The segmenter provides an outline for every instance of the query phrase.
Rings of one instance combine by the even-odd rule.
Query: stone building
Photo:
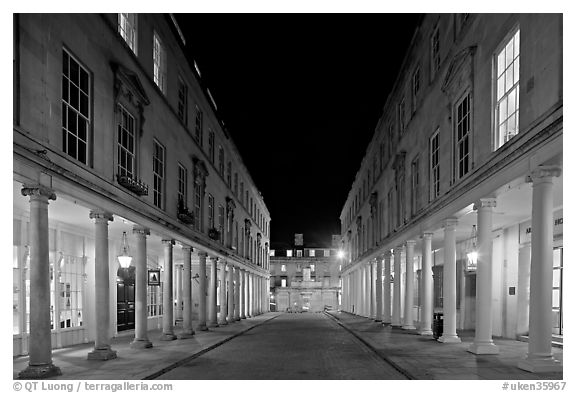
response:
[[[154,344],[147,338],[149,329],[162,329],[165,340],[190,337],[195,332],[268,311],[270,214],[219,114],[215,101],[203,81],[196,63],[185,55],[186,42],[172,14],[14,14],[13,209],[13,355],[30,354],[29,367],[20,374],[25,378],[59,374],[58,365],[52,364],[51,349],[94,340],[94,349],[87,357],[106,360],[117,357],[109,339],[123,330],[134,333],[133,348],[148,348]],[[120,266],[118,256],[132,257],[130,266]]]
[[[280,246],[270,250],[271,298],[277,311],[308,312],[320,312],[325,309],[338,310],[340,303],[340,275],[341,261],[338,255],[338,250],[340,239],[340,235],[333,235],[331,244],[327,245],[306,244],[303,239],[303,234],[296,234],[294,243],[289,246]]]
[[[520,368],[531,371],[561,370],[561,364],[551,353],[552,344],[563,340],[562,272],[563,264],[563,178],[562,174],[563,134],[562,14],[428,14],[420,21],[341,213],[342,247],[346,254],[343,270],[343,309],[404,329],[419,329],[422,334],[431,334],[433,312],[443,313],[443,332],[438,341],[446,344],[460,341],[459,330],[474,329],[475,340],[468,350],[475,354],[496,354],[498,350],[491,337],[529,340],[528,353],[517,362]]]

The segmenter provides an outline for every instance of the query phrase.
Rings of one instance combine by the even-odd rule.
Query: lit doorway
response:
[[[117,331],[121,331],[133,329],[135,328],[135,267],[132,266],[127,269],[122,268],[118,269],[117,276]]]

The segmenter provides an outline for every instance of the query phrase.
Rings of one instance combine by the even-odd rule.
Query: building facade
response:
[[[14,15],[13,209],[13,355],[30,354],[29,367],[20,374],[24,378],[46,377],[60,372],[51,357],[52,348],[93,341],[95,349],[86,356],[105,360],[117,357],[109,339],[125,329],[136,334],[131,346],[144,349],[152,346],[147,333],[150,329],[162,329],[162,339],[186,338],[194,334],[194,329],[204,330],[268,311],[270,214],[218,113],[216,103],[204,83],[196,63],[185,55],[186,42],[173,16],[156,14],[18,14]],[[118,255],[132,257],[130,266],[120,266]]]
[[[342,249],[346,254],[343,270],[343,309],[399,328],[420,330],[423,335],[432,334],[432,320],[434,312],[443,313],[441,343],[461,342],[457,332],[462,329],[474,329],[475,338],[468,350],[476,354],[496,354],[498,349],[491,338],[495,336],[516,339],[528,336],[529,348],[525,357],[518,360],[519,368],[531,371],[561,370],[561,363],[551,355],[551,344],[563,337],[562,271],[563,267],[563,178],[562,174],[563,134],[562,14],[428,14],[421,19],[341,213]]]
[[[320,312],[326,309],[333,310],[338,310],[340,305],[341,285],[340,278],[341,260],[338,255],[338,250],[340,239],[340,235],[333,235],[331,245],[322,245],[305,244],[303,240],[303,234],[296,234],[294,243],[287,247],[276,247],[270,250],[270,258],[271,292],[270,297],[273,310],[287,312]]]

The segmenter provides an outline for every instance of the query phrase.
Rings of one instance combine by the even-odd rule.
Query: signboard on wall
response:
[[[160,270],[148,270],[148,285],[151,286],[160,286]]]
[[[527,221],[520,224],[519,227],[519,244],[531,243],[531,231],[532,233],[531,221]],[[553,234],[554,238],[558,236],[563,234],[563,209],[559,209],[553,213]]]

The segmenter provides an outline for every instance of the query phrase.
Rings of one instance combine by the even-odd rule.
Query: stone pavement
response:
[[[563,373],[532,373],[522,370],[517,367],[518,362],[526,356],[528,349],[528,343],[507,339],[494,339],[494,343],[499,347],[500,353],[496,355],[477,355],[467,352],[467,348],[474,340],[473,332],[458,332],[463,343],[451,344],[438,343],[432,336],[421,336],[415,331],[404,330],[377,323],[370,319],[343,312],[330,311],[326,313],[331,316],[342,326],[371,348],[410,379],[439,380],[563,380]],[[563,350],[559,348],[552,348],[554,356],[559,360],[563,360]]]
[[[254,328],[280,315],[282,313],[266,313],[206,331],[197,331],[193,337],[188,339],[168,341],[160,341],[161,330],[150,331],[148,338],[153,344],[153,348],[143,349],[131,349],[129,345],[133,338],[133,334],[126,334],[113,338],[111,343],[112,349],[117,351],[117,359],[107,361],[87,360],[87,355],[93,348],[94,343],[77,345],[60,349],[53,350],[53,363],[62,370],[62,375],[51,379],[96,380],[136,380],[151,379],[196,357]],[[13,378],[17,380],[19,372],[27,367],[29,360],[27,356],[13,358]],[[178,334],[179,330],[176,326],[174,333]]]

